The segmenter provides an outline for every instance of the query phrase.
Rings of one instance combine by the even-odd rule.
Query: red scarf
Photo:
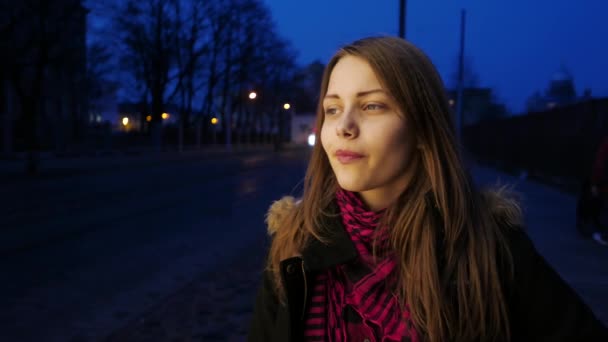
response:
[[[375,229],[384,211],[376,212],[369,211],[355,193],[339,190],[336,194],[337,203],[340,209],[343,224],[359,254],[359,262],[354,265],[342,265],[319,274],[315,281],[312,298],[305,325],[305,336],[307,341],[323,341],[340,342],[367,338],[371,341],[408,341],[415,342],[419,340],[416,331],[411,327],[409,311],[403,312],[399,305],[397,296],[393,294],[397,264],[393,254],[387,252],[389,234],[386,229],[379,230]],[[376,263],[372,255],[372,246],[376,244]]]

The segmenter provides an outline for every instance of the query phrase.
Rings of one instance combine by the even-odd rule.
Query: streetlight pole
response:
[[[406,11],[407,1],[405,0],[400,0],[399,17],[399,37],[405,39],[406,27]]]
[[[226,150],[229,152],[233,151],[232,150],[232,112],[230,111],[226,111],[226,109],[224,114],[225,118],[225,130]],[[215,139],[215,130],[214,132],[214,141]]]
[[[251,104],[250,106],[251,110],[247,116],[246,125],[246,131],[245,135],[246,139],[245,140],[246,144],[251,144],[255,141],[254,132],[254,127],[255,119],[257,108],[256,102],[260,100],[256,100],[258,96],[257,91],[251,91],[248,97],[249,97]]]
[[[464,60],[465,38],[466,11],[462,8],[461,17],[460,44],[458,79],[457,101],[456,130],[457,138],[460,144],[463,144],[462,138],[463,122],[464,124],[463,115],[463,102],[464,80]]]
[[[274,140],[274,151],[277,152],[281,150],[283,142],[286,132],[286,122],[285,118],[290,114],[290,110],[292,107],[290,103],[286,102],[283,106],[283,111],[279,111],[278,119],[277,128],[276,134]]]

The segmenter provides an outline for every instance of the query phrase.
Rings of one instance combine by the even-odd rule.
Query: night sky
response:
[[[406,34],[408,39],[421,48],[430,56],[446,82],[450,84],[456,68],[459,44],[460,12],[463,7],[467,10],[466,55],[471,59],[473,69],[479,78],[480,85],[494,88],[498,99],[506,104],[513,113],[524,112],[526,99],[537,90],[544,92],[552,76],[564,65],[574,77],[577,95],[582,95],[585,88],[590,88],[594,97],[608,96],[608,0],[523,0],[501,1],[473,0],[464,1],[436,0],[408,0]],[[285,0],[264,0],[270,8],[281,35],[291,41],[300,54],[298,60],[302,65],[318,59],[325,63],[339,46],[361,37],[382,34],[397,35],[399,0],[309,0],[305,1]]]

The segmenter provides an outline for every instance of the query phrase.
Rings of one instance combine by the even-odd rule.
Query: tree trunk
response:
[[[202,148],[201,147],[201,138],[202,120],[197,120],[196,125],[196,144],[198,149]]]
[[[30,99],[22,98],[21,104],[22,112],[24,116],[24,127],[27,156],[25,166],[26,175],[33,176],[38,175],[40,166],[39,157],[38,125],[37,118],[38,103],[39,99]]]
[[[178,126],[178,152],[181,153],[183,152],[184,138],[184,126],[185,124],[180,114],[180,118]]]
[[[13,136],[14,122],[12,114],[14,110],[12,103],[13,100],[12,95],[9,91],[9,86],[8,82],[4,82],[3,87],[1,89],[4,94],[0,94],[0,99],[3,99],[3,101],[0,105],[3,107],[0,111],[4,112],[3,135],[3,150],[4,154],[8,155],[13,152]]]
[[[162,151],[162,124],[163,102],[162,98],[163,94],[159,85],[156,85],[152,92],[152,114],[151,129],[152,143],[154,151],[158,153]]]

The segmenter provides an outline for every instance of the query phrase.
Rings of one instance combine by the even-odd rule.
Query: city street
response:
[[[34,182],[21,182],[2,186],[2,202],[0,251],[2,275],[0,286],[0,341],[43,341],[98,340],[185,286],[197,275],[221,269],[221,265],[251,246],[263,253],[265,232],[264,214],[271,201],[291,192],[304,175],[304,151],[290,151],[278,156],[270,152],[161,164],[144,168],[124,166],[112,172],[94,173]],[[231,270],[223,270],[217,274],[219,281],[222,277]]]
[[[113,170],[83,172],[36,181],[22,180],[3,184],[0,188],[0,247],[2,278],[0,291],[0,341],[244,341],[267,244],[264,215],[270,203],[284,195],[298,193],[298,185],[304,174],[307,152],[298,149],[276,154],[264,151],[148,164],[144,167],[117,164]],[[608,322],[608,249],[578,236],[573,226],[575,198],[545,186],[508,176],[479,166],[473,173],[479,184],[512,183],[522,195],[530,235],[541,252],[592,307],[604,322]]]

